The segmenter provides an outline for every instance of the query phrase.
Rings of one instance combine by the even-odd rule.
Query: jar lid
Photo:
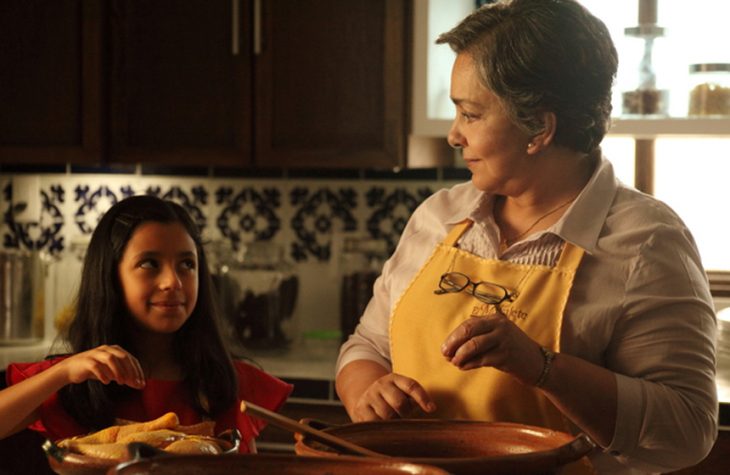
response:
[[[694,64],[690,65],[689,69],[691,73],[706,72],[730,72],[730,63],[703,63],[699,64]]]

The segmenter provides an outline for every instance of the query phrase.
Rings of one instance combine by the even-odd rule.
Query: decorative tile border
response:
[[[288,259],[294,262],[329,262],[332,258],[332,233],[355,232],[386,240],[389,251],[394,249],[410,215],[421,202],[436,190],[454,183],[436,178],[442,175],[433,170],[418,171],[338,174],[330,178],[315,174],[284,178],[271,171],[259,177],[173,176],[114,173],[105,174],[83,173],[40,175],[41,215],[39,221],[19,223],[14,220],[12,194],[13,174],[0,178],[0,247],[44,250],[57,255],[66,251],[73,240],[89,236],[106,210],[120,200],[135,194],[150,194],[177,202],[191,214],[206,239],[210,241],[222,240],[236,251],[245,243],[255,241],[275,241],[285,247]]]

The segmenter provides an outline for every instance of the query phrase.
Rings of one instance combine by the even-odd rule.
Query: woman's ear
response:
[[[552,144],[557,126],[557,118],[553,112],[545,112],[542,114],[543,126],[543,130],[532,138],[528,144],[527,151],[528,154],[534,154],[543,150],[547,147]]]

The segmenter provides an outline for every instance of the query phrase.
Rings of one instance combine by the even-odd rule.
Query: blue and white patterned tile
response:
[[[300,182],[289,189],[288,198],[291,208],[291,218],[289,223],[293,236],[290,249],[290,257],[297,262],[312,260],[326,262],[331,259],[332,238],[335,233],[354,232],[361,230],[361,223],[358,217],[358,208],[362,201],[361,191],[362,187],[361,182],[344,180],[325,182]]]
[[[69,181],[69,189],[72,206],[69,237],[89,237],[105,212],[116,203],[130,196],[142,194],[149,194],[180,203],[188,211],[203,232],[208,224],[207,214],[208,192],[205,178],[177,178],[133,175],[74,175]]]
[[[21,209],[14,209],[17,204],[13,198],[13,182],[18,182],[12,177],[3,181],[0,191],[3,197],[2,206],[2,247],[13,249],[38,250],[53,254],[61,253],[65,247],[64,228],[65,215],[64,204],[66,199],[65,190],[61,182],[62,175],[53,175],[51,179],[46,180],[42,179],[37,180],[38,200],[38,216],[28,220],[17,220],[17,212]]]
[[[135,175],[125,175],[113,177],[105,177],[102,181],[90,175],[86,175],[79,179],[70,180],[69,187],[69,192],[72,210],[69,224],[71,228],[68,232],[70,236],[83,236],[90,237],[104,213],[112,206],[127,197],[138,194],[138,189],[134,184]]]
[[[282,180],[264,180],[242,179],[233,180],[213,179],[210,184],[211,202],[211,226],[215,227],[216,235],[232,249],[238,252],[246,243],[261,241],[281,242],[282,236],[282,207],[283,201]]]
[[[418,206],[435,191],[434,184],[427,182],[370,182],[364,196],[367,215],[364,225],[368,235],[373,238],[386,241],[389,254],[393,252],[409,218]]]
[[[210,188],[210,180],[204,177],[177,177],[155,176],[145,176],[138,179],[137,185],[140,189],[140,194],[146,194],[156,196],[163,199],[172,201],[182,206],[189,214],[200,230],[203,236],[208,236],[215,221],[210,217],[212,195]]]

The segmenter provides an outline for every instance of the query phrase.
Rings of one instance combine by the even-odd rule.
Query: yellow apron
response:
[[[463,371],[446,361],[440,350],[443,341],[463,321],[472,316],[483,316],[494,312],[492,306],[481,302],[467,292],[435,294],[441,275],[447,272],[462,272],[474,282],[485,281],[496,283],[517,294],[513,301],[499,304],[501,311],[541,346],[560,352],[560,338],[563,313],[577,268],[583,256],[583,250],[566,242],[556,266],[526,265],[479,257],[456,247],[456,242],[473,223],[468,220],[457,225],[437,247],[398,301],[391,316],[390,337],[393,372],[413,378],[425,388],[438,406],[434,417],[445,419],[462,419],[513,422],[569,431],[569,424],[556,407],[537,389],[523,385],[510,375],[490,367]]]

